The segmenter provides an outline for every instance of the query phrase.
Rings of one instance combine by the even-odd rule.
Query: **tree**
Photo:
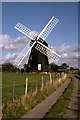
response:
[[[20,69],[18,67],[17,72],[20,73]]]
[[[78,75],[80,75],[80,69],[78,72]]]
[[[50,66],[50,72],[53,72],[56,71],[54,72],[58,71],[58,65],[57,65],[53,63],[52,63],[48,66]]]
[[[64,63],[59,67],[62,69],[67,69],[69,66],[65,63]]]
[[[24,64],[24,71],[26,72],[30,72],[29,64]]]
[[[22,73],[24,73],[24,69],[22,67],[21,72]]]
[[[29,65],[25,64],[24,65],[24,70],[26,73],[27,66]]]
[[[15,72],[19,69],[10,63],[6,63],[2,65],[2,71],[5,72]]]
[[[74,68],[72,67],[70,67],[70,70],[74,70]]]

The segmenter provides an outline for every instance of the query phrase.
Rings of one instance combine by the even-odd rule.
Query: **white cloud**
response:
[[[9,63],[13,63],[15,66],[14,61],[17,57],[19,54],[20,53],[11,53],[13,54],[9,53],[7,54],[1,59],[0,60],[0,64]],[[16,64],[17,67],[22,68],[25,63],[27,63],[30,55],[30,52],[29,55],[21,62],[20,66],[17,66]]]
[[[76,44],[69,45],[63,44],[62,45],[54,47],[52,49],[60,54],[64,53],[69,52],[69,53],[74,51],[74,52],[78,51],[78,45]]]
[[[74,48],[72,47],[73,45],[71,45],[68,50],[68,47],[65,45],[65,49],[66,49],[66,51],[63,49],[63,47],[62,47],[63,45],[61,45],[60,47],[56,47],[55,53],[56,51],[59,51],[59,49],[61,49],[62,48],[62,50],[60,52],[61,57],[60,60],[57,63],[58,64],[61,65],[62,63],[64,63],[64,62],[67,63],[69,66],[78,67],[78,51],[74,52],[77,49],[76,44],[74,45],[75,47]],[[18,53],[13,53],[11,54],[11,53],[8,53],[6,56],[3,57],[3,59],[2,59],[3,62],[2,63],[5,63],[5,62],[12,62],[12,64],[15,58],[17,57]],[[22,65],[23,63],[26,63],[27,59],[25,58],[22,64],[21,64]],[[62,52],[61,52],[62,51]],[[64,51],[64,52],[63,52]],[[29,56],[28,56],[29,57]]]
[[[3,57],[1,61],[1,63],[9,62],[13,62],[15,58],[16,58],[18,53],[17,54],[17,50],[21,48],[22,46],[27,44],[30,39],[25,36],[18,37],[17,39],[14,39],[7,35],[0,35],[0,48],[1,46],[3,50],[10,51],[16,50],[16,53],[12,53],[10,52],[8,53],[4,56]],[[80,57],[78,54],[78,45],[76,44],[71,45],[61,44],[63,45],[57,46],[52,48],[53,50],[61,55],[61,57],[57,64],[61,65],[63,62],[66,62],[69,66],[78,67],[78,57]],[[24,63],[26,63],[25,61],[27,60],[25,58]],[[1,41],[2,39],[2,43]]]
[[[2,58],[1,63],[4,64],[2,63],[12,62],[12,64],[14,60],[17,56],[17,54],[15,53],[11,53],[13,54],[9,53],[7,54]]]
[[[0,35],[0,44],[8,44],[9,41],[13,39],[9,36],[5,34],[6,35]]]
[[[54,51],[58,52],[61,56],[60,60],[57,62],[60,64],[64,63],[64,62],[68,64],[69,66],[78,67],[78,56],[79,58],[78,51],[78,45],[76,44],[70,45],[62,44],[61,46],[57,47],[54,48]]]
[[[0,35],[0,50],[2,47],[2,50],[11,51],[20,49],[20,48],[28,43],[29,40],[30,42],[30,39],[29,38],[25,36],[21,36],[15,39],[11,38],[9,35],[5,34],[6,35]],[[39,33],[39,32],[34,30],[31,32],[34,32],[37,36]]]
[[[30,39],[25,36],[18,37],[17,39],[14,39],[7,35],[0,35],[0,50],[2,47],[2,50],[11,51],[20,49],[23,45],[27,44],[27,43]]]
[[[61,57],[65,58],[69,55],[67,53],[63,53]]]

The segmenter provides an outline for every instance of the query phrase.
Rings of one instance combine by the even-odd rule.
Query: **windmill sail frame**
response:
[[[14,28],[16,29],[28,37],[32,40],[33,40],[33,42],[30,48],[28,49],[27,50],[27,45],[23,50],[18,56],[15,60],[14,63],[19,66],[21,63],[31,50],[34,45],[36,44],[35,50],[36,49],[45,55],[49,57],[47,58],[54,60],[54,61],[58,61],[61,56],[49,48],[43,44],[44,41],[48,36],[52,30],[56,25],[58,23],[59,19],[57,19],[57,18],[53,16],[44,28],[40,33],[37,38],[37,34],[29,29],[25,26],[23,25],[19,22],[18,22]]]

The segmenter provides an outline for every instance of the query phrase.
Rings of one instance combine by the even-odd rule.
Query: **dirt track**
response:
[[[73,91],[71,100],[68,108],[67,111],[66,117],[69,118],[80,118],[80,80],[76,78],[75,77],[76,81],[75,87]]]

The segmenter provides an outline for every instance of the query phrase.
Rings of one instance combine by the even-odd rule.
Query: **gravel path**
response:
[[[22,117],[22,119],[25,118],[41,118],[39,120],[43,118],[45,117],[43,116],[45,116],[48,111],[49,113],[49,111],[51,108],[57,101],[61,96],[65,90],[68,86],[71,80],[69,77],[66,82],[54,92],[50,95],[44,100],[40,103],[37,105],[35,107]],[[21,120],[21,119],[20,118],[20,120]]]
[[[76,81],[75,87],[73,91],[71,100],[69,106],[67,110],[66,118],[80,118],[80,80],[76,78],[75,77]]]

